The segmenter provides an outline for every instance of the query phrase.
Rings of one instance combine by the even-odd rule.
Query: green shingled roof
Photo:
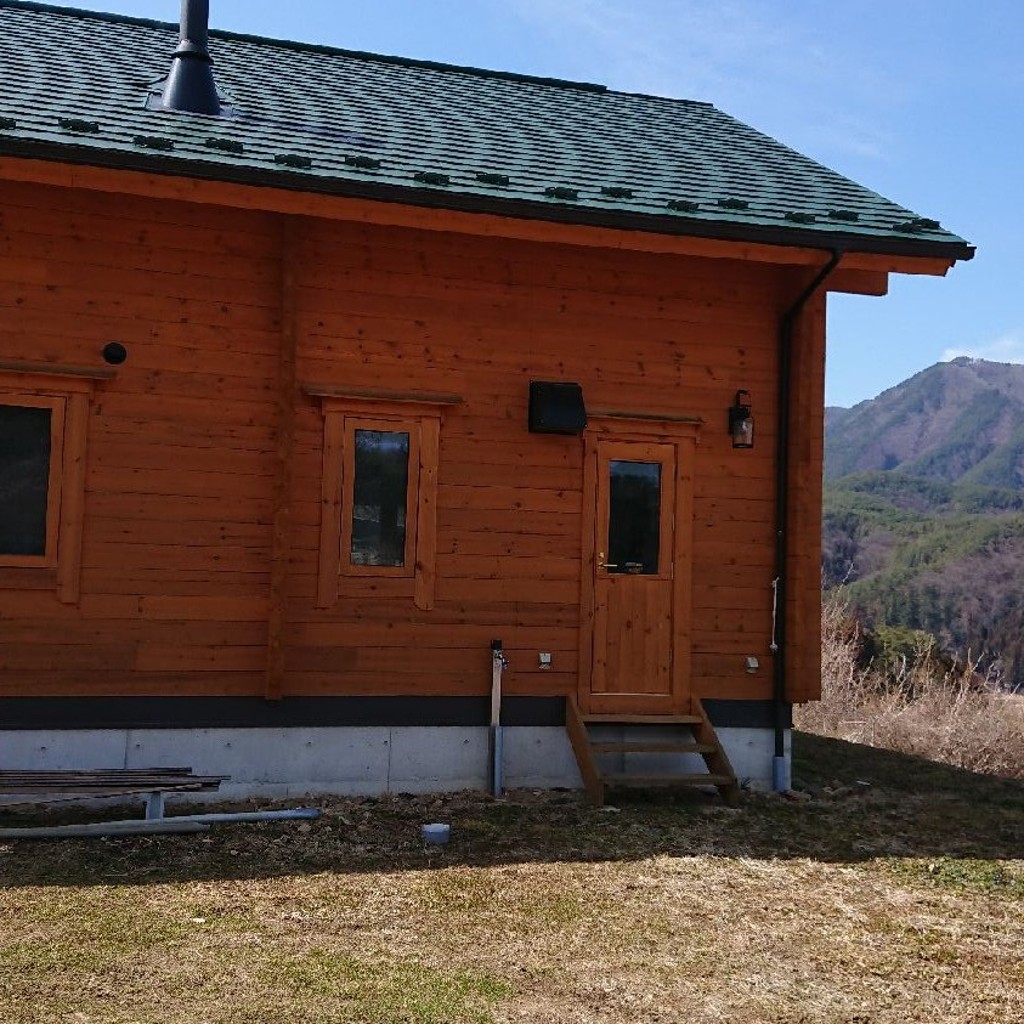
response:
[[[0,0],[0,154],[119,167],[433,206],[678,234],[960,259],[974,255],[966,241],[703,103],[617,92],[598,86],[443,65],[211,31],[215,78],[227,109],[222,117],[162,112],[146,106],[169,72],[178,26],[8,0]]]

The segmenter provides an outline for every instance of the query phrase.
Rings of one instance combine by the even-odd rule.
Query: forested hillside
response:
[[[1008,684],[1024,685],[1024,399],[1024,366],[960,359],[931,367],[875,399],[850,409],[829,409],[826,418],[826,467],[823,570],[826,587],[846,583],[848,598],[868,627],[898,626],[933,634],[944,648],[963,658],[981,659],[982,668],[997,667]]]

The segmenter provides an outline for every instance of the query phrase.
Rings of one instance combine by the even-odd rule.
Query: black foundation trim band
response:
[[[271,702],[257,697],[136,697],[0,698],[0,730],[44,730],[270,728],[448,726],[483,726],[489,722],[489,699],[485,697],[432,697],[410,696],[293,697]],[[503,700],[502,723],[507,726],[564,726],[564,697],[510,696]],[[749,700],[705,700],[704,705],[714,725],[721,727],[772,728],[772,702]]]

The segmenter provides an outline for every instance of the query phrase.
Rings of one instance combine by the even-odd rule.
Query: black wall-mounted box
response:
[[[581,434],[587,425],[587,419],[582,390],[579,383],[531,381],[529,396],[529,432],[574,435]]]

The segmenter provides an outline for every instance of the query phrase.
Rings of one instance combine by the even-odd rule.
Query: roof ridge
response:
[[[681,104],[716,109],[714,102],[680,97],[668,96],[661,94],[647,93],[643,91],[612,89],[605,90],[611,95],[672,104]]]
[[[177,31],[179,25],[175,22],[160,21],[156,19],[69,7],[56,4],[43,3],[36,0],[0,0],[0,8],[55,13],[80,18],[139,25],[157,28],[167,28]]]
[[[612,91],[602,84],[569,80],[511,71],[488,69],[418,58],[413,58],[286,39],[282,39],[210,27],[209,37],[264,44],[296,51],[343,56],[402,66],[468,74],[480,77],[506,80],[575,90],[592,93],[605,93]],[[178,31],[178,23],[121,14],[68,7],[29,0],[0,0],[0,8],[29,10],[122,24],[129,24]]]

